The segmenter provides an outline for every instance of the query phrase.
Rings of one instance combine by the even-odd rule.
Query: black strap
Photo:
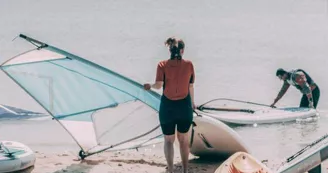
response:
[[[192,127],[191,136],[189,147],[191,148],[193,143],[194,137],[194,131],[193,127],[198,126],[194,123],[196,122],[192,122],[191,129]]]

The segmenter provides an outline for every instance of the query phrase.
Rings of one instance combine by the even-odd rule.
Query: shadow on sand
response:
[[[227,157],[208,157],[205,159],[197,158],[189,160],[189,168],[188,172],[191,173],[213,173],[220,165],[223,161],[227,159]],[[144,164],[158,167],[162,167],[165,169],[167,169],[167,165],[163,163],[158,163],[151,161],[146,161],[142,159],[136,160],[117,159],[113,159],[109,161],[112,162],[118,162],[128,164]],[[176,172],[180,172],[182,171],[182,167],[181,163],[178,163],[174,165],[174,171]],[[165,172],[166,171],[162,172],[165,173]]]
[[[166,167],[166,164],[161,163],[157,163],[153,161],[149,162],[151,161],[145,161],[144,159],[134,160],[118,159],[113,159],[109,161],[114,162],[119,162],[129,164],[144,164],[152,166],[161,167]]]
[[[73,164],[67,167],[60,170],[58,170],[52,173],[86,173],[90,172],[91,169],[96,165],[98,165],[106,161],[103,159],[99,159],[101,160],[85,160],[81,161],[78,163],[77,164]]]
[[[158,167],[162,167],[165,171],[166,167],[166,164],[162,163],[158,163],[153,161],[147,161],[143,159],[100,159],[96,160],[84,160],[79,162],[75,164],[72,164],[62,169],[58,170],[52,173],[88,173],[97,165],[112,162],[130,164],[144,164],[153,166]],[[213,173],[220,165],[226,158],[226,157],[215,157],[211,158],[197,158],[189,160],[189,173]],[[181,172],[182,170],[182,166],[180,162],[176,164],[175,163],[174,168],[175,172]],[[22,172],[25,173],[32,173],[34,168],[32,167]]]
[[[13,173],[32,173],[33,169],[34,171],[34,166],[32,166],[23,170],[12,172]]]

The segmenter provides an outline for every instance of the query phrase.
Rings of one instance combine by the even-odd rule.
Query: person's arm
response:
[[[160,89],[163,86],[164,82],[164,71],[160,63],[159,63],[157,67],[156,78],[156,79],[154,84],[148,84],[150,83],[144,84],[144,89],[146,90],[150,90],[152,88],[156,89]]]
[[[284,81],[284,83],[280,91],[277,96],[274,100],[274,101],[271,105],[271,107],[275,107],[274,106],[284,95],[290,86],[290,84],[288,82]]]
[[[145,84],[144,85],[144,89],[146,90],[150,90],[152,88],[156,89],[160,89],[163,85],[164,82],[161,81],[157,81],[153,84],[147,84],[149,83]]]
[[[301,72],[297,73],[296,74],[295,82],[302,88],[301,92],[307,96],[309,102],[309,106],[310,108],[314,108],[313,104],[313,100],[311,88],[307,82],[305,74]]]
[[[194,88],[193,84],[190,84],[189,87],[189,91],[191,98],[193,108],[195,109],[194,95]]]
[[[156,81],[155,83],[151,85],[151,88],[157,89],[161,89],[161,87],[162,87],[164,82],[162,81]]]
[[[189,86],[189,93],[191,98],[193,109],[197,108],[196,107],[194,99],[194,90],[195,74],[193,65],[191,62],[191,67],[192,75],[191,75],[189,83],[190,83]]]

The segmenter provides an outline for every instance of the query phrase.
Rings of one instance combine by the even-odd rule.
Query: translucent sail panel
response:
[[[153,146],[157,144],[165,142],[164,141],[163,134],[157,135],[155,134],[161,133],[160,130],[160,128],[157,128],[156,131],[153,131],[147,135],[139,138],[138,139],[130,140],[120,144],[113,146],[99,145],[88,150],[88,153],[98,153],[98,152],[103,150],[110,151],[117,151],[129,149],[137,149],[145,147]],[[155,136],[151,138],[148,138],[152,136]]]
[[[47,61],[42,61],[23,63],[15,59],[20,58],[19,56],[14,59],[18,64],[14,64],[10,61],[1,68],[30,94],[45,108],[54,116],[59,119],[64,119],[86,121],[91,121],[91,116],[81,116],[83,113],[92,112],[96,110],[114,106],[118,104],[134,100],[141,100],[153,109],[158,110],[159,104],[159,95],[145,91],[142,86],[119,75],[106,69],[82,59],[69,54],[71,57],[50,60],[46,57]],[[25,58],[24,54],[20,55]]]
[[[119,90],[109,85],[97,80],[93,80],[87,77],[92,72],[91,68],[89,74],[83,74],[75,68],[74,72],[67,70],[68,66],[73,67],[77,65],[73,61],[71,65],[62,66],[58,66],[66,63],[72,60],[66,59],[62,59],[55,62],[45,62],[31,63],[24,65],[10,66],[4,70],[20,84],[20,85],[32,95],[48,110],[56,117],[61,118],[73,116],[84,112],[88,112],[117,104],[118,103],[136,99],[134,97]],[[84,120],[89,121],[91,119],[79,116],[73,120]],[[112,83],[116,85],[121,85],[118,83],[113,76]],[[81,69],[84,68],[80,66]]]
[[[64,127],[84,150],[90,153],[97,152],[103,149],[116,150],[136,148],[145,146],[160,142],[163,142],[162,133],[159,123],[157,112],[146,105],[139,101],[134,101],[123,104],[121,104],[115,107],[99,110],[91,114],[93,122],[81,121],[63,120],[59,120]]]
[[[159,126],[159,120],[157,111],[155,111],[148,106],[139,101],[132,101],[127,103],[121,104],[116,107],[104,109],[95,112],[92,116],[94,123],[97,136],[97,140],[99,145],[115,145],[122,142],[126,141],[134,137],[142,136],[146,135],[148,139],[157,136],[161,134]],[[151,133],[151,131],[157,131],[154,133],[150,136],[146,133]]]
[[[81,121],[63,120],[59,120],[60,123],[73,138],[76,142],[84,151],[88,151],[89,149],[94,147],[98,145],[97,142],[96,135],[93,122],[85,121]]]
[[[94,152],[102,148],[114,147],[125,144],[119,148],[123,149],[132,148],[147,142],[152,139],[162,135],[162,134],[159,124],[158,112],[148,106],[142,102],[138,101],[131,101],[129,102],[120,104],[114,107],[99,110],[94,112],[90,115],[92,118],[92,122],[66,120],[60,120],[61,124],[67,129],[85,151]],[[79,116],[87,116],[85,115],[76,115]]]
[[[9,65],[11,65],[24,64],[32,62],[48,61],[49,60],[61,59],[66,58],[65,55],[60,54],[46,49],[35,49],[26,52],[15,57],[9,61],[6,62],[7,67]],[[18,57],[20,58],[17,58]]]

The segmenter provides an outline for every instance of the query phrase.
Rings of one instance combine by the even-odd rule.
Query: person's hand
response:
[[[275,103],[273,103],[269,106],[272,108],[276,108]]]
[[[196,108],[197,108],[194,102],[192,102],[192,107],[194,111]]]
[[[151,85],[149,84],[144,84],[144,89],[146,90],[150,90],[151,89]]]

